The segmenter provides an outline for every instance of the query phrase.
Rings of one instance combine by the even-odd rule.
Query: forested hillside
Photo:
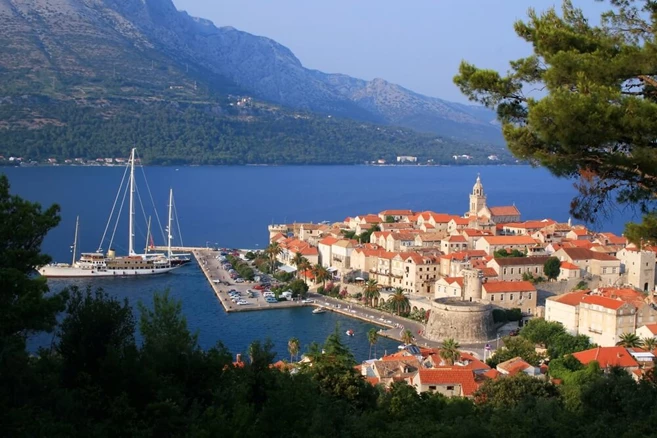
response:
[[[398,155],[418,156],[421,161],[433,160],[437,164],[451,164],[455,162],[452,156],[466,154],[473,156],[468,164],[489,162],[486,156],[495,153],[504,161],[511,162],[510,154],[493,147],[466,144],[428,134],[423,134],[404,128],[397,128],[287,110],[246,100],[206,102],[166,101],[151,99],[131,99],[116,97],[80,100],[63,100],[34,97],[7,99],[0,106],[0,155],[17,156],[40,161],[53,157],[60,159],[111,157],[127,157],[130,147],[137,147],[147,163],[154,164],[351,164],[382,159],[393,163]]]

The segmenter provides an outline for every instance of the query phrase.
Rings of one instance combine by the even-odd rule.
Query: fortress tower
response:
[[[470,208],[467,217],[476,217],[480,211],[486,207],[486,198],[483,186],[480,179],[479,174],[473,187],[472,193],[470,196]]]
[[[477,302],[482,299],[482,272],[476,269],[469,268],[471,269],[464,269],[462,272],[464,278],[463,281],[463,287],[464,291],[463,298],[464,301]]]

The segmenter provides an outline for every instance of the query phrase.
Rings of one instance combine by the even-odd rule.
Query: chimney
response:
[[[237,363],[241,363],[242,362],[241,358],[241,354],[239,353],[237,354],[236,355],[236,361]]]

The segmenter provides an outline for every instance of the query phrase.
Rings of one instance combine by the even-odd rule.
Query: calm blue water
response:
[[[218,245],[227,247],[260,248],[267,244],[267,225],[271,223],[342,220],[346,217],[389,209],[414,209],[461,214],[468,209],[468,196],[479,172],[490,205],[517,204],[524,219],[540,219],[548,217],[561,221],[567,221],[569,203],[575,192],[571,182],[554,178],[545,170],[522,166],[450,167],[293,166],[269,167],[237,167],[157,167],[144,169],[161,220],[166,221],[169,186],[173,188],[184,245],[192,246]],[[339,321],[343,330],[353,328],[358,335],[347,340],[358,360],[367,359],[369,348],[365,334],[371,325],[330,313],[313,316],[308,308],[226,315],[197,266],[186,266],[169,275],[146,279],[111,279],[93,282],[115,296],[151,303],[153,291],[170,289],[172,296],[181,299],[190,328],[199,331],[201,344],[207,348],[220,339],[234,352],[245,351],[251,340],[272,338],[281,357],[287,357],[287,339],[296,335],[301,341],[304,349],[312,341],[322,342]],[[62,207],[62,223],[46,237],[43,250],[59,261],[69,261],[76,214],[80,216],[79,251],[93,251],[98,248],[124,169],[117,167],[0,168],[9,177],[13,193],[45,205],[57,203]],[[146,233],[145,216],[154,215],[148,200],[143,214],[140,206],[136,208],[136,247],[143,247]],[[118,224],[113,246],[123,254],[127,246],[127,218]],[[624,222],[632,218],[629,214],[615,216],[605,224],[604,229],[618,233],[622,231]],[[378,348],[395,350],[397,342],[382,340]],[[153,225],[156,244],[164,242],[158,226]],[[141,195],[146,201],[149,197],[145,185],[138,179]],[[66,282],[52,281],[53,290],[63,286]],[[39,342],[48,343],[48,339],[41,337]]]

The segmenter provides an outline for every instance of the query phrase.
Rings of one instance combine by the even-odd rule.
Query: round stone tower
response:
[[[492,306],[484,303],[466,301],[450,298],[443,298],[432,301],[431,313],[425,329],[425,338],[440,342],[451,337],[461,343],[476,343],[483,342],[495,338],[495,329],[492,314]]]

